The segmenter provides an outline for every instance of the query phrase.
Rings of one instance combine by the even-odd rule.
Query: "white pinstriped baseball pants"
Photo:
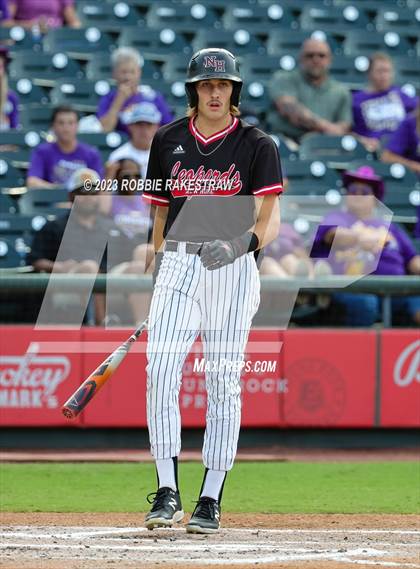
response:
[[[177,252],[165,252],[163,257],[150,308],[147,354],[147,414],[151,451],[155,459],[166,459],[179,455],[181,447],[181,426],[179,404],[179,396],[184,362],[195,340],[200,332],[206,362],[212,362],[211,371],[206,371],[206,386],[208,399],[203,454],[204,465],[209,469],[228,470],[232,468],[236,453],[240,427],[241,403],[240,371],[237,366],[228,370],[222,363],[226,361],[240,361],[243,357],[253,317],[258,309],[260,298],[259,272],[252,252],[237,259],[231,264],[214,271],[209,271],[204,268],[198,255],[185,253],[185,243],[180,243]]]

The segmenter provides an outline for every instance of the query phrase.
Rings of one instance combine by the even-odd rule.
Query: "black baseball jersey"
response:
[[[282,190],[282,178],[280,160],[277,147],[271,138],[260,130],[233,116],[230,126],[206,139],[195,127],[193,118],[184,117],[160,128],[154,137],[151,149],[143,197],[155,205],[170,207],[163,237],[180,241],[207,241],[215,239],[230,239],[247,231],[255,222],[255,196],[262,197],[269,194],[280,194]]]

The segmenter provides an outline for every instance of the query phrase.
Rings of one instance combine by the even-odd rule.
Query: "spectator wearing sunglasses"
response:
[[[343,184],[347,191],[344,208],[327,214],[319,226],[315,240],[312,255],[316,257],[329,257],[330,264],[336,274],[353,275],[365,275],[369,274],[398,276],[411,274],[420,276],[420,258],[407,234],[396,224],[383,219],[376,210],[377,200],[382,200],[385,190],[383,181],[370,166],[363,166],[354,171],[346,171],[343,176]],[[380,316],[381,300],[379,296],[372,294],[354,294],[345,292],[333,295],[333,306],[343,312],[344,324],[350,326],[369,326],[374,324]],[[416,296],[395,297],[391,298],[393,314],[406,317],[410,324],[420,324],[420,297]]]
[[[290,72],[279,71],[275,73],[270,88],[271,95],[276,111],[270,115],[269,120],[273,131],[278,132],[297,142],[307,133],[323,133],[329,135],[341,136],[349,131],[351,123],[351,96],[347,87],[330,77],[329,71],[332,58],[330,47],[325,41],[309,38],[303,43],[299,59],[299,68]]]

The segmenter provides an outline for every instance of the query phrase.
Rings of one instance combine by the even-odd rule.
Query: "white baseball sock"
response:
[[[223,471],[213,470],[209,469],[206,474],[203,486],[200,497],[204,496],[212,498],[219,501],[220,494],[224,483],[227,472]]]
[[[175,470],[176,466],[173,457],[169,459],[156,459],[156,466],[158,477],[159,484],[159,488],[166,487],[170,487],[175,491],[177,490],[177,486]]]

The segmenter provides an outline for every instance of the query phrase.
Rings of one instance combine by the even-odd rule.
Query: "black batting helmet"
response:
[[[189,63],[187,73],[187,78],[185,82],[185,86],[189,104],[192,107],[197,106],[198,99],[194,83],[207,79],[226,79],[233,82],[233,89],[231,97],[231,104],[235,106],[239,105],[240,92],[242,87],[242,80],[239,73],[239,66],[237,60],[233,54],[226,49],[216,48],[207,48],[198,51],[192,57]]]

